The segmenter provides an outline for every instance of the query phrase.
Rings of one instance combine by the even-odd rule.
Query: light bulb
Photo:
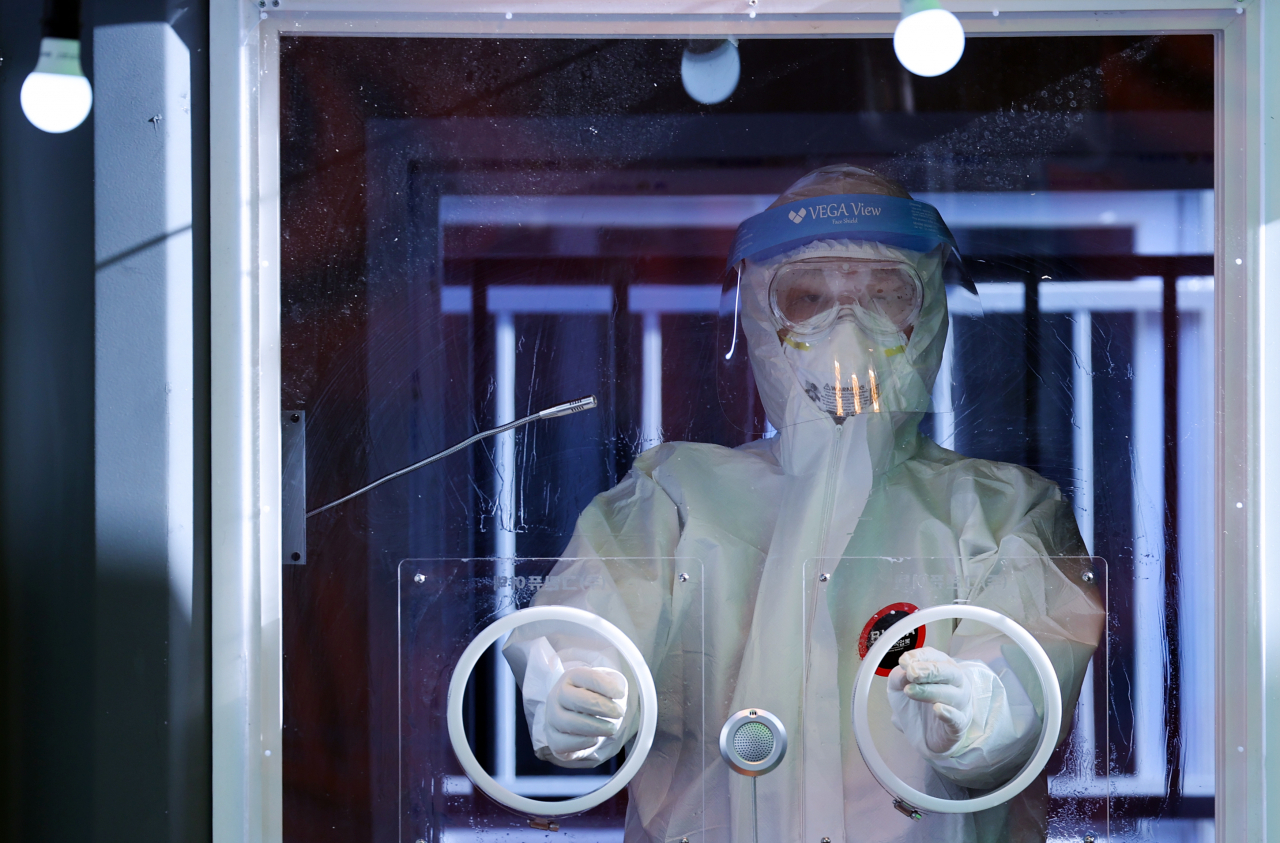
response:
[[[681,73],[684,88],[690,97],[703,104],[713,104],[721,102],[728,98],[736,88],[740,77],[740,60],[735,39],[728,39],[709,52],[695,53],[686,48],[682,56]]]
[[[35,70],[27,76],[21,88],[20,101],[24,114],[35,127],[50,133],[64,133],[79,126],[87,116],[92,106],[92,88],[83,74],[80,61],[80,41],[73,39],[46,37],[41,40],[40,56]]]
[[[903,16],[895,30],[894,39],[894,50],[902,65],[915,75],[926,77],[938,76],[952,69],[962,56],[964,50],[965,36],[961,23],[952,13],[932,3],[913,3],[903,0]],[[916,11],[922,5],[933,6]]]

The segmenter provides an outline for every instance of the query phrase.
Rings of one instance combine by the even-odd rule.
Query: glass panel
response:
[[[1111,685],[1106,617],[1107,565],[1100,557],[1018,557],[984,554],[969,558],[868,558],[818,559],[805,562],[803,614],[809,648],[805,663],[804,732],[796,742],[808,775],[820,775],[831,729],[809,713],[823,708],[825,696],[838,689],[846,806],[855,806],[860,818],[876,817],[910,839],[1019,839],[1043,826],[1049,839],[1105,839],[1110,823],[1110,770],[1114,763],[1108,729],[1111,695],[1126,692]],[[892,803],[903,795],[880,790],[847,720],[853,693],[870,650],[894,624],[923,609],[940,606],[978,606],[1014,620],[1044,648],[1060,683],[1063,712],[1054,752],[1038,777],[1006,803],[970,815],[925,811],[914,827]],[[875,666],[868,708],[875,749],[895,775],[915,790],[947,800],[972,799],[1001,787],[1018,775],[1036,747],[1044,710],[1042,690],[1030,659],[1011,639],[979,621],[938,619],[899,639]],[[947,735],[944,721],[930,715],[928,703],[913,703],[902,687],[918,674],[893,673],[909,651],[930,665],[920,683],[975,692],[971,703],[954,710],[968,719],[963,730]],[[872,799],[854,797],[870,791]]]
[[[282,411],[304,420],[305,510],[312,511],[479,432],[590,393],[600,406],[490,438],[306,519],[305,546],[283,572],[284,835],[308,843],[368,843],[401,838],[403,783],[397,613],[402,559],[700,558],[706,562],[706,631],[716,637],[699,752],[707,751],[707,839],[746,828],[751,790],[706,741],[729,716],[800,677],[801,658],[759,658],[789,636],[801,561],[831,556],[878,511],[900,526],[852,554],[861,557],[960,557],[994,539],[964,515],[967,490],[937,486],[943,464],[994,491],[1008,520],[1025,517],[1052,498],[1054,541],[1078,538],[1110,564],[1110,677],[1125,693],[1099,694],[1094,731],[1107,734],[1112,835],[1176,840],[1212,833],[1213,806],[1213,393],[1213,36],[972,38],[954,70],[927,80],[903,71],[887,38],[742,38],[737,45],[646,37],[621,20],[616,39],[282,36],[280,46]],[[876,405],[870,383],[816,383],[826,375],[798,359],[809,340],[771,322],[764,259],[747,261],[723,330],[726,263],[737,230],[815,168],[841,163],[873,170],[938,211],[976,284],[976,300],[944,265],[882,234],[838,246],[912,264],[921,304],[888,327],[866,318],[867,289],[838,267],[832,295],[877,342],[877,389],[929,386],[927,400]],[[715,51],[738,58],[739,78],[729,97],[715,102],[680,70]],[[1094,793],[1051,784],[1049,815],[1066,830],[1069,816],[1098,817]],[[670,805],[625,798],[640,839],[669,839]],[[881,478],[891,463],[916,480],[909,507],[885,496]],[[829,402],[790,403],[803,374]],[[757,782],[760,797],[790,775],[786,762]],[[832,363],[866,349],[836,342],[823,347]],[[798,204],[795,227],[830,218]]]
[[[694,744],[700,742],[703,701],[703,578],[700,562],[687,559],[410,559],[399,565],[400,786],[399,839],[403,841],[513,841],[543,839],[548,827],[536,819],[553,820],[568,841],[621,841],[627,798],[619,794],[586,811],[559,817],[551,806],[542,814],[524,813],[489,797],[462,769],[445,722],[450,688],[464,651],[491,623],[531,606],[567,606],[584,609],[613,623],[639,646],[659,696],[658,723],[682,722]],[[471,752],[494,781],[511,793],[552,803],[594,792],[607,784],[636,745],[638,704],[636,670],[605,638],[569,621],[541,621],[520,627],[492,644],[473,667],[462,704],[464,727]],[[601,750],[587,762],[567,767],[534,751],[533,730],[542,740],[544,727],[528,716],[543,701],[537,686],[582,663],[617,668],[627,679],[625,742]],[[652,790],[654,780],[671,781],[672,740],[661,730],[632,783]],[[565,660],[544,665],[536,656],[516,657],[513,652],[545,643]],[[702,805],[700,768],[691,781],[679,782],[684,798]],[[645,614],[635,580],[645,583],[655,611]],[[629,612],[619,605],[619,594],[634,607]],[[701,828],[688,827],[684,834],[701,833]]]

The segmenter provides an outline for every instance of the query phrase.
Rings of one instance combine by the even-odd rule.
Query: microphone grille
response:
[[[734,751],[745,761],[749,763],[758,763],[766,759],[773,750],[775,741],[774,733],[767,725],[759,721],[748,721],[740,726],[736,731],[733,738]]]

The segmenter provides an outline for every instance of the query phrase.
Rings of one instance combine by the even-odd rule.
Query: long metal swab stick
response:
[[[447,449],[377,480],[339,499],[306,513],[308,518],[337,506],[388,482],[453,454],[483,439],[515,429],[535,421],[567,415],[595,408],[598,402],[595,396],[587,396],[576,400],[556,405],[533,414],[486,431],[478,433]]]

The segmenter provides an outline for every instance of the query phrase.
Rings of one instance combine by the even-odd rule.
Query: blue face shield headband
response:
[[[915,252],[926,253],[939,246],[946,246],[958,257],[958,249],[954,238],[936,209],[929,204],[913,200],[874,194],[841,194],[799,200],[768,210],[744,220],[736,231],[728,262],[728,269],[747,259],[760,262],[817,240],[857,240],[878,242]],[[971,287],[972,283],[962,268],[964,286]]]

